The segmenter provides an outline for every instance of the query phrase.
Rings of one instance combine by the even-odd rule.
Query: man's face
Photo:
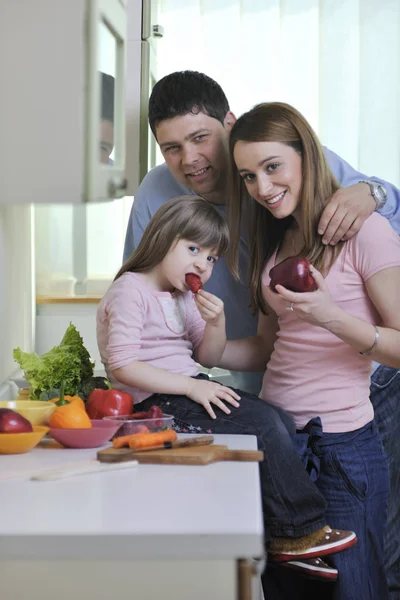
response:
[[[202,197],[218,203],[225,203],[225,198],[228,169],[228,141],[229,133],[236,119],[232,113],[228,112],[223,123],[201,112],[197,114],[190,113],[161,121],[156,130],[157,140],[166,163],[175,179]]]

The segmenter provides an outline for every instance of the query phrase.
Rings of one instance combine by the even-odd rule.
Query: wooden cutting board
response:
[[[220,461],[254,461],[259,462],[263,460],[263,452],[250,450],[230,450],[226,445],[206,445],[171,449],[152,450],[148,450],[144,452],[134,451],[134,459],[140,463],[155,464],[203,465]],[[100,462],[117,462],[126,460],[125,456],[130,449],[122,449],[108,448],[98,452],[97,457]]]

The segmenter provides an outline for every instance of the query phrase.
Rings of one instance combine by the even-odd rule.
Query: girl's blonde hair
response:
[[[114,280],[118,279],[124,272],[147,272],[160,263],[167,254],[173,243],[179,239],[186,239],[194,242],[206,248],[214,248],[218,256],[222,256],[227,250],[229,242],[229,230],[226,222],[214,206],[199,196],[193,195],[183,195],[169,200],[160,207],[149,222],[143,234],[141,241],[130,257],[125,261]]]
[[[304,246],[301,253],[306,256],[316,268],[326,274],[343,247],[343,242],[339,242],[334,248],[324,245],[317,229],[320,216],[331,197],[340,187],[328,167],[321,144],[308,122],[296,109],[285,103],[274,102],[260,104],[240,117],[234,125],[230,134],[230,189],[227,213],[231,239],[227,257],[228,264],[234,275],[238,278],[238,249],[240,237],[240,227],[242,219],[246,218],[249,234],[249,283],[252,297],[251,306],[254,312],[260,310],[266,315],[267,309],[262,293],[261,276],[267,261],[282,242],[286,231],[294,222],[294,217],[290,216],[283,219],[277,219],[266,209],[253,200],[246,190],[245,184],[238,172],[233,157],[235,145],[238,141],[253,142],[278,142],[288,145],[301,155],[302,163],[302,185],[300,194],[301,216],[302,220],[301,227],[304,237]]]

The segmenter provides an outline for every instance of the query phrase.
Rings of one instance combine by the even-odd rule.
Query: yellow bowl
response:
[[[8,401],[0,401],[0,408],[5,408],[13,410],[29,420],[32,425],[47,425],[52,414],[56,408],[55,404],[47,401],[34,401],[28,400],[24,401],[16,400],[12,400]]]
[[[0,454],[17,454],[26,453],[33,449],[38,444],[48,431],[50,428],[43,426],[37,426],[33,425],[33,432],[23,433],[0,433]]]

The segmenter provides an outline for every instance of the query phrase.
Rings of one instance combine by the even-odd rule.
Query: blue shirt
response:
[[[250,295],[247,282],[248,251],[246,242],[241,238],[239,249],[239,262],[240,270],[243,275],[242,280],[246,284],[236,281],[228,269],[224,257],[215,264],[213,275],[204,287],[210,292],[223,300],[225,309],[228,339],[238,339],[254,335],[257,330],[257,317],[252,316],[249,309],[250,301]],[[154,168],[145,176],[136,193],[127,228],[124,251],[124,260],[126,260],[137,246],[149,221],[161,205],[171,198],[179,195],[195,193],[176,181],[165,163]],[[325,153],[330,169],[342,186],[347,187],[357,183],[361,180],[371,180],[383,184],[387,191],[387,201],[381,212],[390,222],[396,232],[400,234],[400,190],[391,184],[374,177],[369,177],[357,171],[337,155],[328,149],[324,148]],[[258,393],[261,388],[261,374],[247,373],[234,375],[236,388]],[[216,209],[225,217],[226,213],[226,205],[215,205]]]

